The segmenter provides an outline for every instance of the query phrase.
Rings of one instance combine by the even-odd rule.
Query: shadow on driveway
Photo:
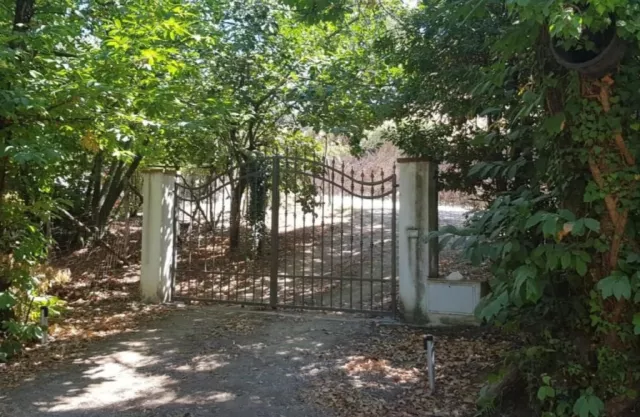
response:
[[[304,403],[299,394],[304,390],[322,362],[323,352],[338,347],[358,334],[364,334],[370,326],[364,321],[327,320],[315,317],[261,313],[216,307],[199,307],[177,311],[133,333],[124,334],[95,345],[81,358],[52,373],[40,375],[16,388],[0,393],[0,415],[14,417],[79,416],[259,416],[323,417],[334,414]]]

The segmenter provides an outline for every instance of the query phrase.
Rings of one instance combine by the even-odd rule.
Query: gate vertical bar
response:
[[[394,316],[397,314],[397,303],[396,286],[397,276],[396,272],[397,264],[397,234],[396,230],[397,212],[397,187],[398,189],[397,180],[396,167],[394,163],[393,169],[392,192],[392,222],[391,226],[392,242],[391,277],[391,309]]]
[[[278,271],[279,267],[278,263],[279,257],[279,207],[280,203],[279,199],[280,165],[280,157],[278,156],[273,157],[272,182],[272,207],[271,236],[271,256],[270,291],[270,304],[272,308],[276,307],[278,300],[277,292],[278,290]]]
[[[380,278],[380,285],[381,289],[380,300],[380,306],[381,312],[385,310],[384,306],[385,288],[384,289],[385,265],[384,261],[385,255],[384,245],[385,235],[385,221],[384,217],[385,211],[384,197],[385,193],[385,182],[382,182],[381,187],[381,195],[383,196],[381,200],[380,220],[381,230],[380,238],[381,238],[381,251]],[[381,168],[381,178],[384,179],[385,177],[384,172]],[[393,257],[393,250],[392,255]]]
[[[172,217],[173,217],[173,249],[172,254],[171,277],[171,283],[170,296],[172,300],[175,295],[175,286],[177,270],[176,271],[177,265],[176,266],[178,251],[178,232],[179,227],[178,222],[179,222],[178,215],[178,204],[180,204],[180,201],[178,193],[178,179],[179,181],[178,173],[176,173],[176,180],[174,184],[174,201]]]

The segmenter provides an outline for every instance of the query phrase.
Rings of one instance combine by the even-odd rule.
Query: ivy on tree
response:
[[[520,329],[530,336],[528,345],[514,353],[509,369],[518,373],[526,386],[535,416],[621,416],[632,408],[640,391],[640,326],[640,269],[637,233],[640,217],[638,186],[638,108],[640,96],[638,49],[640,10],[634,2],[623,0],[563,1],[495,0],[427,1],[403,18],[404,28],[379,45],[379,52],[404,66],[406,75],[398,88],[401,94],[392,112],[397,128],[388,134],[407,154],[432,157],[450,166],[443,174],[442,187],[478,193],[488,206],[471,217],[467,229],[455,231],[471,262],[490,262],[492,272],[491,293],[478,309],[479,316],[494,325]],[[624,60],[607,73],[594,79],[558,65],[551,51],[552,40],[569,48],[594,48],[583,40],[585,31],[599,32],[614,22],[618,35],[628,44]],[[480,402],[495,405],[496,396]]]

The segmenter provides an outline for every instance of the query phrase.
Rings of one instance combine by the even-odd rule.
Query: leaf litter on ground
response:
[[[313,373],[312,387],[303,393],[303,399],[333,410],[338,416],[351,417],[388,417],[426,416],[466,417],[475,415],[477,396],[486,379],[500,364],[506,351],[513,347],[513,342],[495,331],[484,328],[425,329],[411,327],[377,326],[371,336],[354,342],[347,347],[325,352],[320,359],[323,364],[316,367],[323,371]],[[436,335],[436,389],[434,393],[430,392],[427,375],[426,355],[423,346],[423,338],[426,332]]]
[[[70,281],[52,289],[52,294],[67,302],[60,316],[49,318],[48,344],[33,343],[26,346],[21,353],[6,363],[0,363],[0,389],[18,385],[23,381],[33,377],[36,373],[55,368],[65,360],[79,356],[91,343],[119,333],[134,331],[140,324],[162,316],[173,308],[166,305],[150,305],[142,303],[139,296],[139,246],[140,230],[131,239],[127,251],[132,254],[132,264],[128,266],[119,263],[102,248],[83,249],[54,258],[50,263],[53,267],[69,271]]]

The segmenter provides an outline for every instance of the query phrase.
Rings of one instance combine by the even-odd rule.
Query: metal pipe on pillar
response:
[[[435,345],[434,347],[435,340],[433,335],[426,335],[424,338],[424,349],[426,353],[427,359],[427,371],[430,390],[432,394],[435,390]]]
[[[437,163],[423,158],[398,158],[400,202],[399,207],[399,270],[400,298],[403,308],[403,315],[406,320],[416,322],[428,322],[427,307],[427,278],[438,278],[438,242],[430,242],[425,239],[431,233],[438,230],[438,201],[437,178]]]

